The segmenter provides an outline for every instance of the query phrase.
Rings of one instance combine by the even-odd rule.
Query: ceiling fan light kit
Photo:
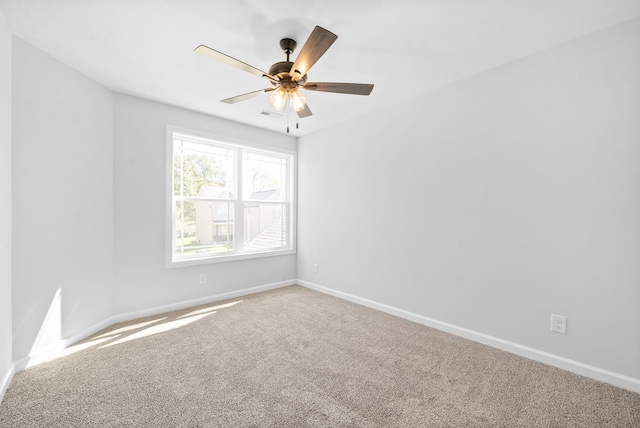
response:
[[[196,47],[195,52],[235,67],[250,73],[269,80],[274,87],[256,91],[221,100],[225,103],[232,104],[259,96],[265,93],[271,92],[269,99],[271,104],[276,110],[284,112],[287,107],[295,111],[299,118],[307,117],[312,115],[305,98],[299,89],[358,95],[369,95],[375,85],[371,84],[324,82],[307,82],[307,74],[310,69],[337,39],[337,35],[321,27],[316,26],[306,41],[294,62],[290,62],[290,56],[297,47],[296,41],[289,38],[280,39],[280,47],[286,55],[286,61],[276,62],[269,69],[268,73],[234,58],[203,45]]]
[[[277,110],[283,112],[285,108],[286,104],[287,96],[287,92],[283,88],[279,87],[271,93],[270,98],[270,102],[273,107]]]
[[[297,88],[293,89],[289,91],[289,96],[291,105],[296,112],[297,112],[303,109],[306,104],[306,99],[300,92]]]

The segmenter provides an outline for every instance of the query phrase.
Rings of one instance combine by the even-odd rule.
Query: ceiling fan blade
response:
[[[229,98],[221,100],[221,102],[232,104],[254,98],[263,94],[274,90],[276,88],[269,88],[247,93]]]
[[[195,52],[208,57],[240,69],[260,77],[265,77],[277,83],[279,80],[265,72],[241,61],[208,47],[204,45],[200,45],[195,48]]]
[[[302,118],[308,117],[312,115],[312,113],[307,104],[305,102],[304,108],[296,112],[299,117]]]
[[[366,95],[370,94],[374,86],[373,84],[348,83],[326,82],[308,82],[303,87],[304,89],[309,90],[325,92],[341,93],[345,94]]]
[[[316,26],[303,46],[298,55],[289,73],[295,82],[296,81],[300,80],[318,60],[329,48],[334,43],[338,36],[331,32],[319,26]]]

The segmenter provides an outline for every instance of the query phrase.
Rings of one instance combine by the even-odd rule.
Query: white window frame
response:
[[[166,135],[166,168],[165,175],[166,179],[165,228],[165,268],[171,268],[198,265],[294,254],[296,253],[296,235],[297,155],[295,151],[247,142],[172,126],[167,126]],[[235,203],[234,216],[234,249],[228,252],[206,254],[176,259],[174,253],[175,202],[174,197],[173,166],[174,135],[198,142],[214,144],[218,146],[228,147],[235,150],[234,163],[234,199],[229,200]],[[243,249],[244,234],[243,227],[244,202],[242,188],[242,173],[243,153],[245,152],[260,153],[267,155],[283,156],[288,158],[288,185],[285,191],[286,195],[284,203],[288,218],[286,234],[288,242],[286,246],[274,249],[248,250]]]

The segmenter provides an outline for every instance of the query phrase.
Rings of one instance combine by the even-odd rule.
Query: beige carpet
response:
[[[295,286],[112,326],[66,351],[66,356],[17,372],[0,407],[0,427],[529,427],[640,427],[640,395],[551,367],[301,287]]]

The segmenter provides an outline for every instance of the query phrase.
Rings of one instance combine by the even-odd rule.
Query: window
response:
[[[294,153],[282,150],[265,149],[180,131],[173,128],[168,128],[167,177],[168,206],[167,211],[167,267],[295,253],[295,210],[294,197],[295,157]]]

